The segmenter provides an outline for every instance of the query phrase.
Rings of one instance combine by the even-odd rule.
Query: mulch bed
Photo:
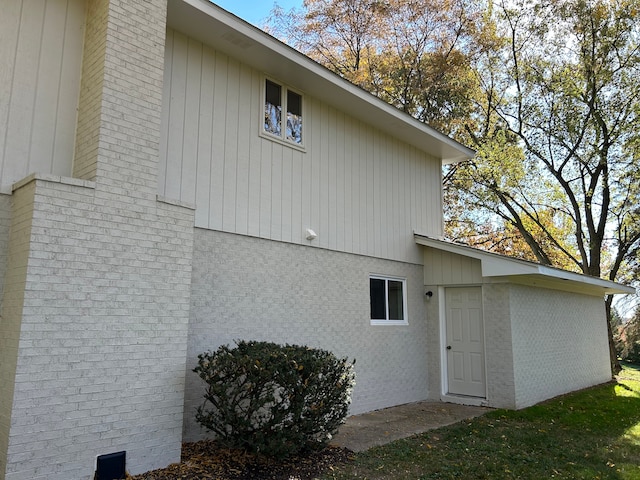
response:
[[[348,462],[353,459],[353,453],[347,449],[329,446],[323,450],[290,457],[284,460],[276,460],[250,454],[240,450],[230,449],[219,446],[215,441],[207,440],[198,442],[183,444],[180,463],[170,465],[166,468],[152,471],[134,476],[128,476],[128,480],[203,480],[207,479],[226,480],[287,480],[291,479],[312,480],[324,473],[330,472],[334,467]]]

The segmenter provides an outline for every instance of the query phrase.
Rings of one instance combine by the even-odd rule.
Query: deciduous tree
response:
[[[292,44],[334,71],[408,113],[477,149],[476,159],[453,167],[445,173],[448,233],[454,238],[481,243],[517,256],[613,280],[628,280],[632,274],[640,240],[640,176],[637,166],[640,161],[640,0],[597,0],[469,2],[465,0],[387,0],[359,2],[352,0],[306,0],[302,12],[275,12],[274,21]],[[610,312],[611,297],[605,303]]]
[[[476,5],[465,0],[305,0],[302,11],[284,11],[278,8],[273,11],[270,21],[270,32],[340,75],[411,115],[447,133],[461,129],[460,125],[467,117],[475,81],[472,65],[472,56],[478,46],[475,39],[477,21],[481,14]]]
[[[494,213],[508,225],[516,227],[539,262],[557,265],[550,252],[560,252],[563,259],[585,274],[617,280],[622,278],[635,256],[640,238],[639,198],[637,185],[638,133],[640,106],[640,64],[638,16],[640,5],[637,0],[570,0],[562,2],[503,2],[492,12],[498,34],[505,40],[499,49],[488,52],[478,71],[484,90],[482,102],[485,129],[470,133],[480,153],[474,161],[458,170],[456,186],[464,189],[476,205]],[[612,301],[608,297],[606,304],[609,311]]]

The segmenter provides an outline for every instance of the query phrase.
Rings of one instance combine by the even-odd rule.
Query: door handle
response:
[[[446,347],[447,350],[451,350],[452,348],[450,345]]]

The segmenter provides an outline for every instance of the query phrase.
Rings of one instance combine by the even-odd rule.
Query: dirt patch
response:
[[[289,480],[293,478],[301,480],[310,480],[330,471],[334,468],[351,460],[354,452],[362,451],[400,439],[481,415],[491,409],[437,402],[418,402],[410,404],[393,407],[347,418],[328,448],[318,452],[312,452],[279,461],[246,453],[245,451],[223,448],[213,440],[183,444],[181,462],[168,467],[128,478],[132,480],[203,480],[207,479],[228,480]]]
[[[166,468],[155,470],[139,475],[126,477],[131,480],[203,480],[207,479],[226,480],[288,480],[293,478],[303,480],[311,480],[339,465],[349,461],[352,457],[352,452],[344,448],[331,446],[319,452],[312,452],[279,461],[246,453],[240,450],[224,448],[220,446],[214,441],[201,441],[193,443],[184,443],[182,449],[181,462],[171,465]]]

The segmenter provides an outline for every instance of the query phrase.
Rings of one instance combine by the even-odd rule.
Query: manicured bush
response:
[[[226,446],[280,458],[305,450],[324,447],[346,418],[351,399],[350,395],[355,382],[354,363],[337,357],[328,351],[295,345],[280,345],[268,342],[240,341],[233,349],[226,345],[198,356],[198,364],[194,371],[207,383],[204,404],[197,409],[196,420],[208,430],[215,433],[219,441]]]

